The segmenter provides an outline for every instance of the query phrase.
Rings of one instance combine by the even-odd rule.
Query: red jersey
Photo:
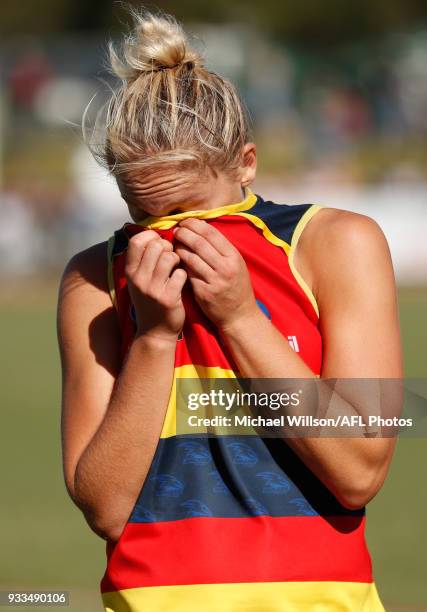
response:
[[[147,477],[128,521],[117,543],[107,543],[108,564],[101,586],[105,609],[112,612],[197,612],[250,611],[293,612],[320,610],[378,612],[383,610],[372,577],[371,559],[365,541],[365,511],[345,509],[282,439],[265,439],[257,435],[219,435],[214,438],[188,436],[176,430],[176,380],[184,378],[232,378],[238,375],[237,367],[214,326],[199,309],[188,282],[182,291],[186,316],[183,332],[176,344],[174,382],[160,440]],[[322,340],[319,328],[319,313],[315,298],[295,267],[293,261],[296,245],[305,226],[319,209],[316,205],[280,205],[266,201],[249,191],[243,202],[208,210],[187,212],[161,217],[149,217],[139,223],[127,223],[109,239],[108,262],[110,291],[118,315],[122,340],[122,359],[126,354],[135,333],[135,319],[124,273],[127,246],[130,235],[149,227],[173,242],[173,226],[186,217],[202,218],[219,230],[240,252],[246,263],[258,305],[315,375],[320,375],[322,363]]]

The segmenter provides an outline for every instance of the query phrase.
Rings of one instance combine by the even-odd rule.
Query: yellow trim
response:
[[[244,200],[238,203],[231,204],[211,209],[203,210],[191,210],[171,215],[161,217],[149,216],[136,224],[151,229],[168,229],[172,227],[182,220],[187,218],[212,219],[227,214],[235,214],[241,211],[251,208],[255,203],[257,199],[256,195],[248,188],[246,188],[246,196]]]
[[[296,227],[293,234],[290,249],[288,255],[289,266],[295,279],[302,289],[311,303],[318,317],[319,317],[319,308],[315,297],[308,285],[296,268],[294,262],[294,258],[295,250],[301,235],[306,226],[311,219],[322,207],[313,204],[305,213],[301,218]]]
[[[117,302],[115,288],[113,270],[113,250],[114,246],[115,236],[113,235],[108,239],[107,250],[107,265],[108,285],[109,291],[113,305],[117,308]]]
[[[176,385],[176,379],[197,379],[236,378],[236,374],[233,370],[216,367],[210,367],[199,365],[188,364],[183,366],[176,367],[174,371],[173,380],[168,406],[160,438],[167,438],[176,436]],[[205,392],[205,389],[200,390]]]
[[[313,610],[326,610],[330,612],[356,611],[365,612],[385,612],[374,583],[320,581],[316,582],[295,582],[234,583],[224,584],[203,584],[133,588],[115,592],[103,593],[102,597],[106,612],[170,612],[234,612],[238,610],[249,610],[253,612],[263,612],[267,609],[271,612],[313,612]]]
[[[281,239],[274,234],[268,227],[263,220],[256,216],[249,213],[242,212],[238,215],[245,217],[253,223],[257,227],[262,230],[264,236],[267,240],[273,244],[282,248],[288,256],[291,247],[287,242]]]

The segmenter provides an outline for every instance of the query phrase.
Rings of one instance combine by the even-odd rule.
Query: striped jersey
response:
[[[147,477],[119,541],[107,543],[107,568],[100,584],[105,610],[111,612],[242,612],[383,611],[372,576],[372,565],[365,539],[365,509],[349,510],[343,507],[282,439],[248,435],[193,436],[177,431],[176,410],[176,381],[189,378],[236,378],[240,373],[214,325],[206,318],[196,302],[187,282],[183,290],[183,301],[186,313],[185,324],[176,345],[173,385],[160,439]],[[244,201],[209,210],[191,211],[160,217],[149,217],[138,223],[126,223],[108,241],[108,274],[111,296],[117,312],[121,334],[121,353],[124,360],[135,333],[135,318],[124,272],[128,239],[137,232],[152,229],[173,243],[173,228],[182,218],[193,217],[204,219],[220,231],[240,252],[246,263],[258,305],[315,375],[320,375],[322,362],[322,340],[319,328],[319,313],[316,299],[294,266],[294,253],[302,231],[320,207],[312,204],[282,205],[267,201],[247,190]]]

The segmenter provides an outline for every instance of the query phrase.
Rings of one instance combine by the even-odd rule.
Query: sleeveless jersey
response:
[[[146,480],[122,534],[116,543],[107,543],[107,568],[100,585],[105,609],[111,612],[243,612],[384,611],[373,582],[371,562],[365,539],[365,511],[345,509],[282,439],[269,439],[254,435],[185,436],[177,434],[175,394],[177,378],[232,378],[238,375],[237,367],[214,326],[198,306],[187,282],[182,293],[187,318],[176,346],[174,380],[161,436]],[[242,202],[204,211],[192,211],[161,217],[149,217],[138,223],[127,223],[110,238],[108,245],[108,270],[111,295],[118,314],[122,341],[122,359],[126,356],[135,332],[135,319],[124,272],[127,245],[130,236],[148,227],[173,242],[173,226],[186,217],[202,218],[219,230],[239,251],[245,260],[258,305],[315,375],[321,375],[322,345],[316,300],[294,265],[294,252],[304,227],[319,209],[317,205],[280,205],[267,201],[247,190],[247,196]]]

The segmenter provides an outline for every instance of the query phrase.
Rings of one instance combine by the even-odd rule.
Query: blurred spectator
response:
[[[35,99],[40,89],[53,77],[53,69],[49,60],[40,47],[34,45],[25,48],[23,53],[17,57],[11,68],[8,81],[11,97],[11,101],[16,110],[31,111]]]

